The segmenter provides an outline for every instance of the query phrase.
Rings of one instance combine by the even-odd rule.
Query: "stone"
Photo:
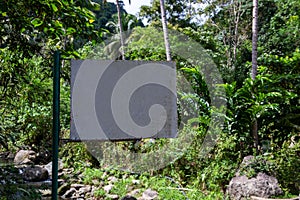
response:
[[[112,176],[110,177],[109,177],[106,179],[110,182],[108,183],[114,183],[118,181],[118,179],[116,177]]]
[[[6,159],[9,153],[10,152],[0,152],[0,159],[2,160]]]
[[[135,189],[130,192],[126,194],[128,195],[131,196],[137,196],[140,192],[142,190],[139,189]]]
[[[49,162],[48,164],[43,167],[48,171],[49,176],[52,177],[52,162]],[[60,159],[58,162],[58,171],[61,171],[63,168],[63,163]]]
[[[132,180],[132,182],[135,186],[136,185],[140,184],[140,180]]]
[[[92,181],[93,185],[100,185],[100,181],[97,179],[93,179]]]
[[[41,167],[37,166],[33,166],[29,167],[26,167],[23,171],[22,176],[24,180],[29,181],[44,181],[48,179],[49,175],[47,170]]]
[[[91,195],[94,195],[94,193],[98,188],[94,186],[92,186],[91,191]]]
[[[241,169],[246,167],[251,164],[255,161],[255,157],[251,155],[244,157],[242,163],[241,163],[239,168],[237,172],[235,174],[236,178],[238,175],[239,177],[241,172],[240,171]]]
[[[250,156],[245,156],[243,159],[242,164],[241,162],[241,166],[247,166],[252,163],[253,163],[253,162],[255,159],[256,158],[252,155],[248,155]]]
[[[70,188],[70,187],[69,183],[65,183],[61,185],[58,189],[58,194],[62,195],[66,193],[66,190],[67,192]]]
[[[78,189],[82,187],[86,187],[85,186],[84,184],[73,183],[75,184],[71,184],[71,188],[72,186],[73,188]]]
[[[88,186],[81,187],[78,192],[80,193],[78,194],[86,194],[90,192],[92,188],[91,186],[87,185]]]
[[[61,197],[64,198],[70,198],[73,194],[77,192],[78,191],[74,188],[70,188],[70,189],[66,191],[66,193]]]
[[[158,196],[158,192],[154,190],[150,189],[148,189],[144,191],[142,195],[143,199],[146,200],[152,200],[157,198]]]
[[[104,186],[103,189],[106,193],[108,193],[112,190],[113,186],[114,185],[111,184]]]
[[[65,183],[66,181],[64,179],[60,179],[59,177],[58,182],[58,184],[61,185]]]
[[[127,195],[125,196],[120,200],[138,200],[134,197],[129,195]]]
[[[50,196],[51,194],[51,190],[49,189],[40,189],[39,191],[42,195],[43,196]]]
[[[264,198],[268,198],[272,196],[276,196],[282,194],[282,191],[279,186],[278,181],[275,177],[267,175],[267,174],[259,172],[256,177],[249,179],[246,175],[234,177],[230,182],[228,187],[227,192],[231,200],[244,200],[248,199],[252,196],[255,196]]]
[[[7,159],[11,160],[15,158],[15,154],[11,152],[10,151],[6,158]]]
[[[83,196],[79,195],[78,191],[76,191],[76,193],[75,191],[71,197],[71,199],[75,199],[73,200],[77,199],[75,200],[79,199],[81,199],[79,198]]]
[[[119,200],[119,196],[115,194],[108,194],[105,196],[109,199],[114,200]]]
[[[107,173],[108,172],[104,172],[102,176],[101,177],[102,180],[106,179]]]
[[[31,150],[21,150],[17,152],[14,158],[14,164],[18,165],[29,164],[34,164],[34,162],[36,158],[36,152],[35,152]]]

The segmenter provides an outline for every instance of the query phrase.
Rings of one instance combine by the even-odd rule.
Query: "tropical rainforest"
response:
[[[78,180],[87,185],[96,185],[93,198],[85,194],[84,199],[114,199],[111,194],[119,195],[115,199],[120,198],[137,188],[140,196],[148,187],[157,192],[156,199],[228,199],[227,189],[230,182],[238,170],[250,177],[255,177],[257,173],[262,172],[276,177],[283,194],[271,198],[292,198],[299,195],[300,187],[300,37],[300,2],[296,0],[204,0],[152,0],[150,6],[142,6],[136,16],[126,12],[123,0],[111,2],[99,0],[2,0],[0,5],[0,150],[3,155],[7,152],[15,154],[20,150],[32,150],[44,155],[40,159],[40,163],[45,164],[51,161],[52,157],[53,61],[54,52],[59,50],[61,59],[60,86],[60,131],[59,158],[64,164],[64,168],[71,168],[72,172],[61,177],[69,187]],[[69,141],[70,129],[71,59],[97,59],[171,61],[175,62],[178,73],[182,75],[191,87],[191,92],[178,92],[178,112],[184,113],[178,117],[184,122],[184,127],[178,135],[193,134],[193,140],[181,155],[161,169],[141,172],[128,171],[106,164],[105,149],[102,145],[103,159],[96,159],[88,150],[85,143]],[[144,139],[137,141],[126,141],[114,143],[126,151],[138,153],[149,152],[168,144],[168,139]],[[12,191],[19,191],[19,199],[42,199],[41,191],[8,181],[1,181],[0,199],[12,198]],[[202,152],[207,132],[213,132],[214,145],[204,155]],[[244,157],[253,155],[258,162],[242,170],[239,167]],[[109,192],[102,187],[111,182],[111,177],[117,178]],[[5,175],[5,170],[1,170],[0,175],[3,180],[11,177]],[[185,113],[193,113],[193,117],[185,121]],[[1,167],[16,167],[5,162]],[[220,98],[216,104],[215,96]],[[62,187],[59,193],[65,193]],[[135,0],[127,3],[136,4]],[[215,118],[222,119],[215,123]]]

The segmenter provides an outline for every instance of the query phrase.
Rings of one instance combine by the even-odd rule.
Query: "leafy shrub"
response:
[[[275,166],[273,162],[270,162],[265,159],[268,159],[264,156],[256,156],[252,161],[251,159],[251,163],[245,166],[240,166],[240,173],[241,175],[245,175],[249,178],[255,177],[259,172],[260,172],[273,176],[275,175]]]
[[[74,168],[76,170],[80,170],[80,171],[86,168],[87,167],[91,167],[97,165],[99,165],[98,161],[90,154],[85,146],[85,144],[81,143],[67,143],[60,148],[59,156],[62,158],[64,165],[70,168]]]
[[[283,145],[281,149],[273,154],[274,155],[270,155],[270,160],[275,163],[276,168],[275,169],[276,176],[283,189],[295,195],[299,195],[300,187],[300,175],[299,171],[300,165],[300,141],[299,141],[293,145],[290,144],[290,142],[286,141]]]
[[[9,140],[4,143],[17,142],[13,145],[22,146],[30,146],[34,144],[45,144],[50,140],[51,122],[51,104],[52,100],[51,93],[52,82],[51,75],[51,68],[47,67],[43,67],[44,63],[42,57],[33,57],[30,59],[24,57],[16,51],[14,52],[4,49],[1,53],[0,57],[2,69],[0,73],[0,89],[3,99],[0,103],[0,108],[1,114],[0,118],[1,130],[1,134],[2,138],[11,138],[10,142]]]

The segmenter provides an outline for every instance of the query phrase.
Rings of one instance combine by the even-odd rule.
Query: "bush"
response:
[[[299,171],[300,165],[300,141],[293,145],[290,144],[290,142],[286,141],[278,152],[274,152],[274,154],[270,156],[270,160],[274,162],[276,166],[275,170],[276,176],[279,182],[284,190],[291,193],[295,195],[299,195],[300,187],[300,175]]]

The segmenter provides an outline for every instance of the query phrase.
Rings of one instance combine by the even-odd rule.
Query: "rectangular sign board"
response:
[[[176,66],[174,62],[131,61],[91,60],[71,60],[71,129],[70,140],[131,140],[145,138],[173,138],[177,136],[177,106],[176,83]]]

